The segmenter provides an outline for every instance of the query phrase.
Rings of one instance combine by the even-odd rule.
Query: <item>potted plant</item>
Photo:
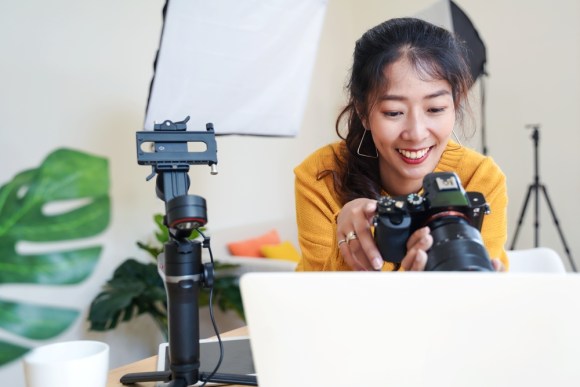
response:
[[[163,222],[163,217],[160,213],[153,216],[157,229],[154,234],[156,242],[149,243],[137,242],[137,246],[148,254],[150,262],[145,263],[133,258],[129,258],[119,265],[113,274],[112,278],[105,283],[102,290],[91,302],[88,318],[91,330],[98,331],[104,331],[114,329],[119,323],[128,321],[142,314],[149,314],[166,338],[168,337],[167,314],[167,297],[163,281],[158,272],[157,265],[157,257],[163,251],[163,246],[169,239],[169,233]],[[214,301],[222,311],[234,310],[243,321],[244,314],[239,286],[239,278],[227,269],[233,269],[237,265],[214,263],[215,276],[214,283]],[[201,289],[198,303],[200,307],[209,305],[209,290]],[[201,236],[198,232],[194,231],[189,238],[193,240]]]

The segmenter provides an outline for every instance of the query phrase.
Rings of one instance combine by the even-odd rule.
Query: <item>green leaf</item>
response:
[[[101,253],[101,245],[71,249],[67,242],[97,235],[108,226],[110,219],[109,176],[107,159],[68,149],[58,149],[47,156],[40,167],[21,172],[0,188],[0,284],[13,283],[56,285],[76,284],[86,279],[93,271]],[[52,338],[64,332],[79,317],[79,311],[70,309],[14,302],[0,299],[0,328],[19,336],[35,340],[44,340]],[[15,359],[30,349],[5,341],[0,341],[0,365]]]
[[[120,321],[127,321],[140,314],[148,313],[154,316],[166,316],[166,297],[163,282],[157,272],[156,263],[145,264],[129,258],[121,264],[115,271],[112,279],[108,281],[103,290],[94,300],[91,304],[88,318],[91,324],[90,329],[100,331],[111,329],[117,326]]]
[[[21,256],[5,247],[0,245],[0,283],[29,283],[58,285],[63,284],[76,284],[85,280],[94,270],[102,249],[101,247],[94,247],[69,251],[64,251],[35,255]]]
[[[92,272],[100,254],[100,247],[95,247],[73,250],[68,249],[54,250],[28,255],[18,252],[17,245],[21,242],[60,242],[93,236],[103,231],[110,221],[110,209],[108,167],[106,159],[67,149],[59,149],[48,156],[39,168],[25,171],[15,176],[13,180],[0,188],[0,274],[0,283],[23,283],[66,284],[77,283],[87,278]]]
[[[22,356],[30,350],[30,348],[27,348],[17,345],[0,340],[0,367]]]
[[[15,177],[13,181],[0,188],[0,238],[8,238],[38,242],[75,239],[92,236],[104,230],[109,223],[110,201],[108,194],[109,187],[108,178],[108,165],[105,159],[66,149],[60,149],[48,156],[40,168],[23,172]],[[77,199],[87,200],[80,207],[54,215],[46,214],[46,205],[64,204]]]
[[[149,253],[150,256],[155,260],[156,260],[158,256],[163,250],[161,247],[155,246],[147,245],[142,242],[137,242],[137,246],[141,249]]]
[[[0,300],[0,328],[17,335],[35,340],[45,340],[63,333],[75,320],[78,316],[79,312],[75,310],[64,308],[49,307],[38,305],[12,302]]]
[[[158,242],[162,245],[166,243],[169,239],[169,230],[165,227],[164,222],[164,216],[161,214],[155,214],[154,217],[154,221],[157,227],[157,230],[155,231],[155,235]]]

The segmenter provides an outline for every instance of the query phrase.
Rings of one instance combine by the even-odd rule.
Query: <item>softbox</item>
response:
[[[430,7],[416,14],[415,16],[453,32],[466,43],[469,51],[469,63],[473,79],[476,80],[480,76],[485,74],[485,65],[487,60],[486,53],[486,48],[484,43],[474,25],[464,11],[459,8],[452,0],[442,0],[437,2]]]
[[[259,0],[249,1],[227,0],[197,1],[185,0],[167,0],[164,10],[163,32],[157,56],[144,125],[145,129],[152,130],[155,123],[169,119],[177,122],[190,115],[189,130],[204,130],[206,122],[213,122],[217,134],[231,134],[277,136],[293,136],[298,133],[306,103],[326,7],[327,0]]]

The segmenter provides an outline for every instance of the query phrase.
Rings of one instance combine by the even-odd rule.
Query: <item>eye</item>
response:
[[[397,111],[386,111],[382,114],[386,117],[396,117],[401,115],[404,113]]]
[[[430,113],[441,113],[445,111],[446,109],[446,107],[438,107],[434,108],[429,108],[428,111]]]

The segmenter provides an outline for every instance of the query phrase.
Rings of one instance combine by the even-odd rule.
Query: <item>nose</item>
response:
[[[427,117],[423,113],[419,111],[411,111],[407,116],[407,121],[404,129],[401,134],[401,138],[406,141],[418,142],[424,140],[429,134]]]

